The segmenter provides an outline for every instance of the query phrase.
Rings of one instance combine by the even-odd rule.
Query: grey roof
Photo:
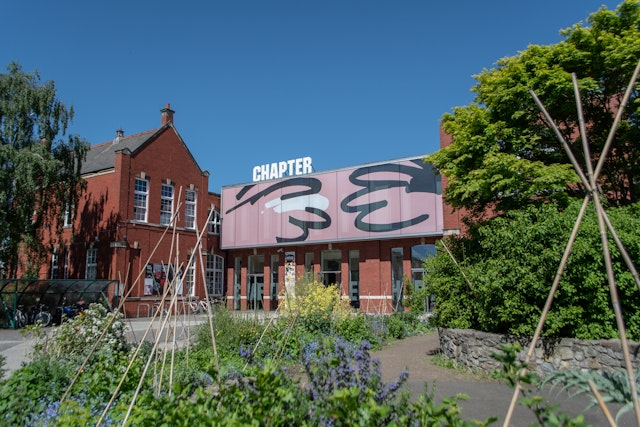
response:
[[[99,144],[91,147],[87,154],[86,159],[82,165],[81,174],[94,173],[113,168],[115,164],[115,153],[125,149],[134,152],[149,140],[159,131],[165,127],[163,127],[129,136],[123,136],[117,143],[115,140]]]

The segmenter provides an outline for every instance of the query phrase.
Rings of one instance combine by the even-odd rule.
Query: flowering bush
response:
[[[306,386],[307,396],[310,401],[310,417],[313,425],[334,425],[337,415],[343,423],[347,419],[357,422],[363,414],[362,409],[369,411],[367,418],[375,416],[375,425],[389,425],[389,423],[397,422],[399,414],[408,406],[409,396],[407,392],[399,393],[400,388],[408,378],[408,371],[403,371],[397,381],[385,385],[381,378],[381,368],[379,360],[370,358],[370,344],[363,340],[357,348],[345,340],[325,340],[306,347],[304,365],[310,383]]]
[[[34,347],[34,358],[43,357],[62,357],[70,359],[77,357],[86,356],[99,338],[100,342],[96,349],[96,353],[111,353],[123,351],[127,349],[126,332],[126,326],[122,319],[121,313],[109,312],[102,304],[92,303],[83,313],[63,323],[48,336],[44,335],[39,337]]]
[[[336,284],[327,286],[322,283],[316,281],[306,282],[303,281],[296,284],[295,295],[285,295],[282,300],[281,311],[285,313],[298,315],[300,324],[310,332],[328,333],[331,332],[335,325],[347,317],[350,312],[349,301],[341,298],[340,291]]]

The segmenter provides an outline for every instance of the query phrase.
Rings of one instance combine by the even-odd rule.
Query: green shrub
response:
[[[14,372],[0,387],[0,419],[12,421],[9,425],[84,425],[87,419],[93,420],[88,424],[94,424],[118,384],[121,398],[134,390],[138,385],[149,351],[143,348],[136,360],[130,364],[134,350],[127,345],[124,334],[124,325],[117,314],[110,313],[100,304],[92,304],[83,315],[70,320],[52,331],[49,336],[34,331],[36,343],[34,349],[33,361]],[[108,324],[110,324],[91,357],[87,358],[89,351]],[[73,380],[74,381],[64,402],[60,403],[60,399],[66,392]],[[150,387],[151,379],[147,378],[143,386]],[[66,423],[64,417],[70,417],[75,421]],[[129,374],[123,378],[127,366],[130,366]],[[17,419],[23,421],[14,424]]]
[[[236,353],[241,346],[249,346],[257,341],[262,331],[264,325],[259,320],[249,317],[242,317],[234,316],[233,313],[224,307],[218,307],[214,310],[213,319],[213,325],[215,336],[215,341],[217,349],[220,355],[232,353]],[[212,347],[212,342],[209,324],[205,322],[197,327],[195,346],[200,347],[208,348]]]
[[[514,334],[520,336],[532,336],[535,330],[579,210],[581,203],[571,203],[564,211],[551,204],[515,211],[476,225],[470,229],[469,236],[448,238],[446,243],[458,265],[452,260],[447,251],[439,250],[437,255],[426,260],[425,292],[435,295],[437,306],[432,321],[435,326],[454,328],[472,328],[489,332]],[[609,288],[596,216],[592,208],[587,210],[545,324],[543,335],[587,339],[603,339],[616,338],[618,334],[615,318],[611,305]],[[629,339],[640,340],[640,295],[614,241],[610,238],[609,245],[621,303]],[[607,214],[631,259],[640,259],[640,203],[628,206],[608,209]]]
[[[412,304],[410,307],[410,311],[413,313],[420,314],[425,313],[426,309],[426,301],[431,297],[430,288],[426,287],[417,290],[413,292],[412,299]]]
[[[352,343],[358,344],[362,341],[368,341],[373,349],[379,349],[381,346],[381,338],[374,333],[373,326],[370,320],[370,316],[360,313],[345,318],[337,325],[337,335]]]
[[[403,318],[402,318],[394,313],[386,317],[385,322],[388,336],[394,339],[401,339],[407,337],[407,326]]]
[[[71,377],[75,372],[73,365],[70,361],[57,358],[44,358],[35,360],[13,372],[10,377],[0,384],[0,419],[3,425],[25,425],[32,414],[36,416],[43,413],[49,402],[57,401],[65,391],[70,381]]]

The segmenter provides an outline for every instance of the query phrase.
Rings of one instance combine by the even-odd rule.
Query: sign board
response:
[[[443,231],[443,212],[440,176],[431,165],[425,164],[420,157],[416,157],[301,176],[288,177],[272,181],[224,187],[222,191],[222,222],[221,247],[226,249],[322,242],[330,242],[430,235],[441,235]]]
[[[306,157],[295,159],[265,164],[260,166],[254,166],[252,175],[254,182],[282,178],[286,176],[297,176],[312,173],[313,170],[311,157]]]

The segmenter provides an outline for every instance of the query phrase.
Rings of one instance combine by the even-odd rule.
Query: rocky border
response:
[[[545,338],[538,341],[529,368],[533,372],[544,378],[545,374],[557,370],[579,369],[606,372],[611,372],[625,369],[624,357],[620,340],[582,340],[567,338],[552,339]],[[438,328],[440,348],[444,356],[470,369],[490,373],[496,369],[500,368],[500,364],[491,355],[501,352],[502,344],[520,343],[523,350],[517,354],[520,361],[524,360],[532,339],[527,338],[483,332],[477,330]],[[633,368],[637,370],[640,365],[640,343],[629,342]]]

